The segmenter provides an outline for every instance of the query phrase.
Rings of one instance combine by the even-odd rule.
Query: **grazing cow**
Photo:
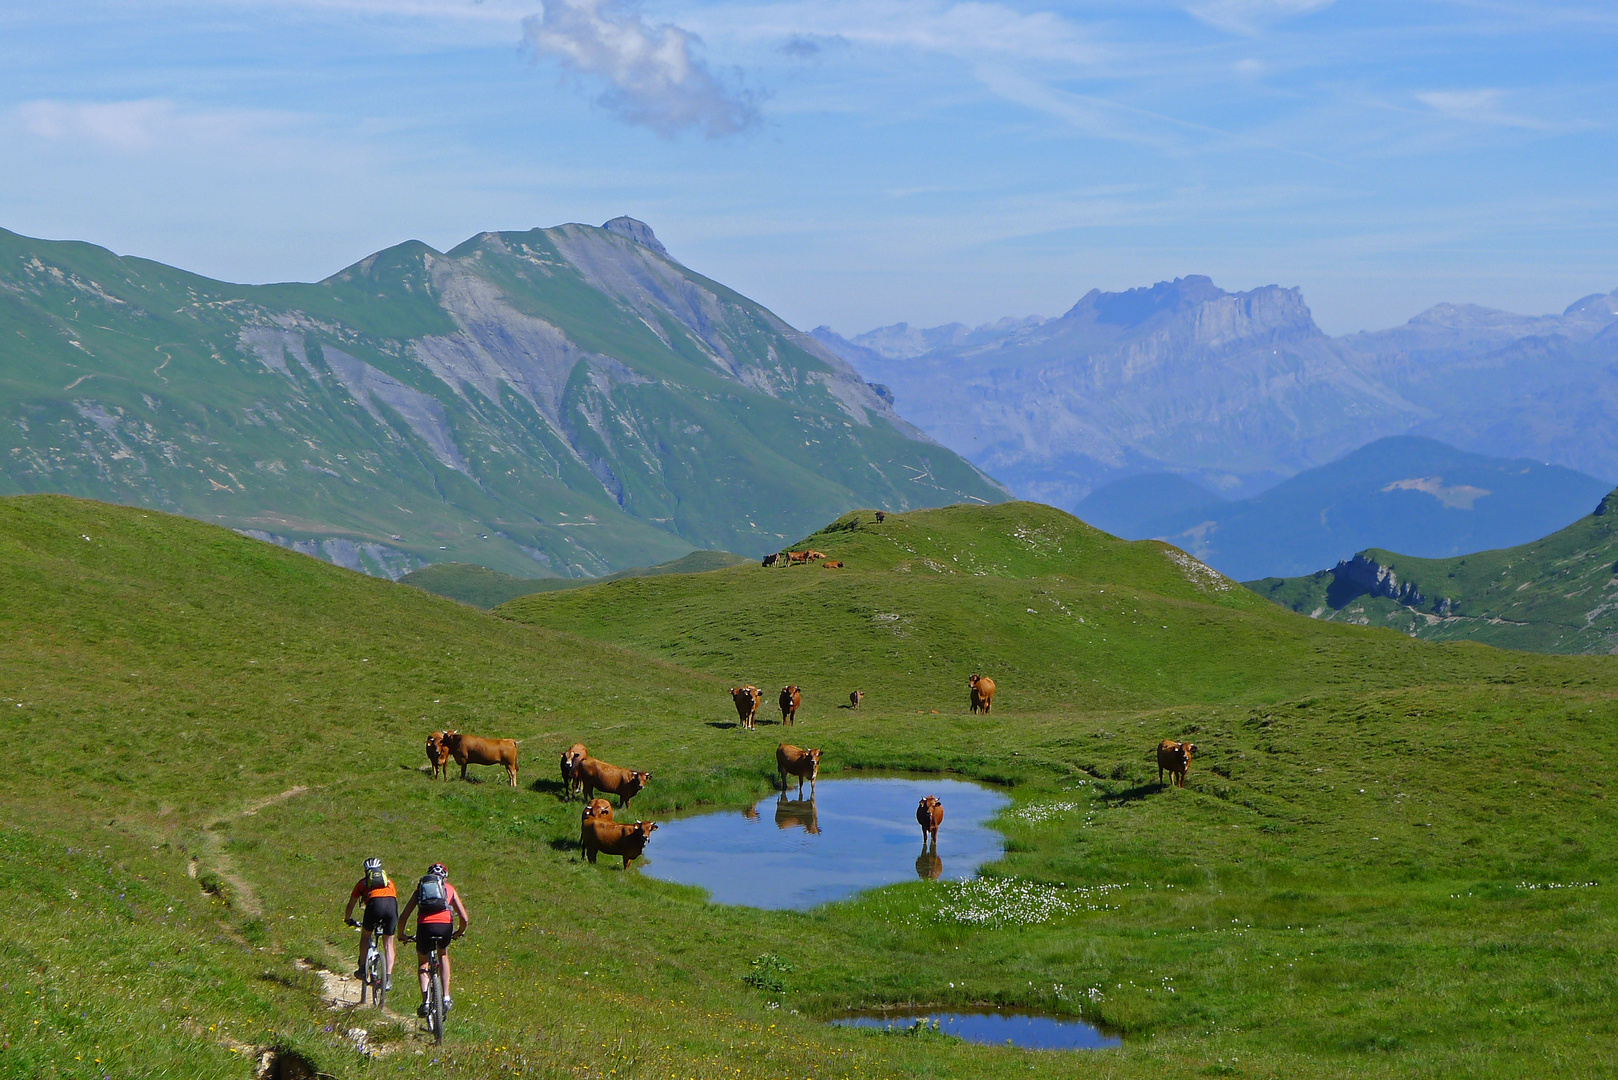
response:
[[[941,876],[943,865],[940,857],[935,850],[926,849],[924,845],[924,851],[916,858],[915,867],[918,878],[925,880],[935,880]]]
[[[768,568],[777,565],[780,558],[780,553],[772,553],[763,557],[762,563],[762,567]]]
[[[729,690],[738,713],[741,728],[752,730],[756,728],[756,716],[762,700],[762,693],[760,689],[749,684],[741,687],[734,687]]]
[[[799,688],[795,685],[787,685],[781,690],[778,703],[782,714],[782,725],[792,725],[795,721],[795,714],[801,704],[801,694]]]
[[[863,700],[864,695],[862,690],[855,690],[849,694],[850,706],[851,709],[857,709]]]
[[[634,860],[641,857],[652,832],[659,827],[654,821],[638,821],[633,824],[613,822],[600,816],[584,819],[581,828],[581,847],[590,864],[596,862],[598,853],[621,856],[623,860],[623,869],[627,870]]]
[[[916,818],[921,828],[925,847],[930,836],[932,844],[936,848],[938,830],[945,815],[942,804],[935,796],[930,795],[920,800],[916,813]]]
[[[776,804],[774,819],[778,829],[784,830],[801,826],[809,834],[819,834],[817,806],[813,797],[807,800],[788,800],[784,790]]]
[[[585,757],[576,764],[576,775],[582,787],[583,798],[589,802],[597,789],[606,794],[618,794],[620,808],[627,807],[628,802],[649,784],[652,775],[648,772],[624,769],[593,758]]]
[[[788,789],[788,775],[798,778],[798,796],[802,799],[802,786],[805,779],[809,781],[813,798],[818,771],[818,764],[822,751],[814,748],[802,749],[782,742],[778,747],[776,757],[783,793]]]
[[[447,763],[450,755],[444,736],[444,732],[438,731],[430,734],[426,739],[425,751],[435,779],[447,779]]]
[[[560,760],[560,772],[565,798],[570,799],[578,789],[578,781],[576,773],[577,764],[589,755],[587,749],[583,743],[575,743],[562,754]]]
[[[813,550],[810,550],[804,553],[804,561],[825,560],[827,557],[825,553]]]
[[[518,761],[518,744],[512,739],[492,739],[466,735],[456,731],[449,731],[443,736],[448,750],[461,767],[461,779],[467,779],[467,765],[502,765],[506,768],[511,786],[517,787]]]
[[[788,551],[786,553],[788,560],[788,565],[806,563],[811,553],[807,551]]]
[[[991,710],[993,696],[995,692],[995,684],[992,679],[978,674],[974,674],[969,677],[970,696],[969,694],[970,712],[988,714]]]
[[[1165,771],[1169,773],[1175,786],[1183,787],[1190,762],[1197,749],[1194,743],[1163,739],[1157,749],[1157,758],[1159,770],[1159,783],[1162,784]]]
[[[844,563],[840,560],[834,561],[829,560],[822,563],[822,567],[825,568],[839,569],[844,567]]]
[[[882,511],[877,511],[875,517],[877,523],[880,524],[885,521],[886,514]]]

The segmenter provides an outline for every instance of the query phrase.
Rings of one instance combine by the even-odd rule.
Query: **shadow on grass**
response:
[[[738,728],[738,722],[728,721],[708,721],[705,725],[713,728],[725,730]]]
[[[1150,781],[1120,791],[1104,795],[1103,799],[1110,806],[1118,806],[1143,799],[1164,789],[1166,785]]]
[[[527,786],[529,790],[538,793],[554,794],[561,801],[567,801],[570,796],[566,791],[563,784],[558,780],[537,779]]]

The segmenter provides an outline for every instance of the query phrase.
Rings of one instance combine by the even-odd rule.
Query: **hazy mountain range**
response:
[[[1330,464],[1305,470],[1254,497],[1230,502],[1176,474],[1152,474],[1120,480],[1095,491],[1077,506],[1079,518],[1127,539],[1164,538],[1236,580],[1308,574],[1371,546],[1426,558],[1442,558],[1532,541],[1581,517],[1610,490],[1611,484],[1571,469],[1523,459],[1501,459],[1466,453],[1424,437],[1396,436],[1375,441]]]
[[[764,552],[855,506],[902,508],[1005,498],[999,485],[895,415],[889,401],[844,361],[757,304],[675,262],[644,223],[620,217],[599,228],[575,224],[523,232],[482,233],[446,253],[412,241],[375,254],[316,284],[235,286],[81,243],[48,242],[0,231],[0,493],[54,491],[169,510],[234,527],[351,566],[395,576],[428,562],[467,561],[522,575],[589,576],[674,558],[697,547]]]
[[[1226,496],[1244,496],[1387,435],[1423,434],[1480,454],[1561,464],[1609,480],[1618,479],[1618,293],[1585,297],[1558,315],[1528,317],[1467,305],[1438,305],[1395,329],[1331,339],[1316,326],[1299,290],[1271,286],[1230,294],[1198,275],[1119,293],[1089,292],[1060,318],[1005,319],[973,330],[957,324],[918,331],[901,323],[844,339],[823,326],[811,332],[871,380],[891,387],[897,408],[909,419],[1023,495],[1072,509],[1093,490],[1123,476],[1156,472],[1178,473]]]

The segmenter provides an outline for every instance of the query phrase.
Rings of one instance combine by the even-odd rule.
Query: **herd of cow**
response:
[[[610,801],[594,795],[618,795],[620,810],[651,781],[650,771],[627,769],[590,757],[586,745],[576,742],[560,755],[560,771],[564,797],[582,796],[585,806],[581,818],[580,853],[594,864],[599,852],[622,857],[625,870],[643,854],[647,841],[659,825],[653,821],[615,822]],[[464,781],[468,765],[496,765],[505,767],[510,784],[517,787],[518,747],[516,740],[475,737],[454,730],[432,732],[426,740],[426,751],[433,777],[447,779],[449,760],[458,762]],[[783,742],[776,749],[776,766],[783,794],[789,789],[789,777],[797,779],[799,800],[807,779],[812,803],[822,751],[818,748],[802,748]],[[1166,772],[1175,786],[1183,787],[1196,744],[1163,739],[1156,749],[1160,785]],[[919,802],[915,817],[922,830],[924,853],[930,841],[936,857],[937,832],[943,820],[942,802],[929,795]],[[754,730],[763,692],[750,685],[730,690],[744,729]],[[988,714],[996,686],[990,678],[975,673],[968,679],[970,712]],[[783,686],[779,699],[783,725],[792,725],[803,698],[798,686]],[[857,708],[865,695],[857,690],[850,694],[850,708]]]
[[[766,568],[778,566],[787,566],[820,561],[823,568],[834,569],[844,568],[844,563],[839,560],[830,560],[825,553],[814,550],[786,551],[770,554],[763,557],[762,566]]]

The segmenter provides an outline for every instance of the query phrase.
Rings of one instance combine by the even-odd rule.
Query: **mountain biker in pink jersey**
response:
[[[434,863],[421,880],[400,915],[400,923],[407,926],[411,911],[418,911],[416,935],[419,980],[423,1000],[417,1015],[426,1017],[429,979],[429,953],[435,946],[439,952],[443,983],[445,1013],[452,1008],[451,989],[451,964],[448,950],[451,940],[463,936],[469,924],[468,912],[458,892],[447,880],[447,870],[442,863]],[[454,921],[458,918],[460,928],[452,930]]]

